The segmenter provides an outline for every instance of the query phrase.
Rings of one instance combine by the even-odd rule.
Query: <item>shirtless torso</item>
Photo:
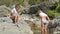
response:
[[[42,12],[40,13],[39,14],[40,18],[42,23],[48,23],[48,21],[46,17],[48,16],[44,13]]]

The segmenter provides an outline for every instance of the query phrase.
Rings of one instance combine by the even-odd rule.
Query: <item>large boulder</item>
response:
[[[27,14],[22,14],[21,16],[22,20],[24,20],[31,28],[34,33],[35,34],[40,34],[41,32],[41,24],[38,18],[38,17],[35,16],[35,14],[31,15]]]
[[[31,14],[22,14],[21,17],[22,20],[25,20],[28,24],[32,23],[33,24],[34,23],[38,28],[41,24],[39,20],[38,17],[37,18],[35,14],[29,15]]]
[[[52,21],[57,24],[57,26],[54,32],[54,34],[60,34],[60,16],[56,18]]]
[[[0,23],[3,22],[13,23],[12,22],[12,20],[8,17],[0,17]]]
[[[52,20],[51,19],[51,23],[49,23],[48,28],[50,34],[56,34],[60,32],[60,17],[58,17],[56,18]]]
[[[55,23],[59,26],[60,26],[60,16],[52,20],[52,24],[56,24]]]
[[[0,20],[0,34],[33,34],[33,33],[29,25],[23,20],[19,23],[19,27],[18,27],[14,24],[12,22],[10,18],[6,17],[1,17]]]
[[[5,17],[9,15],[10,13],[11,8],[10,10],[10,8],[5,6],[6,5],[1,5],[0,8],[0,17]]]

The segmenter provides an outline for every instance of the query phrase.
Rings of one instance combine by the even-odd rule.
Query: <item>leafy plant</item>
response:
[[[58,4],[56,8],[57,12],[60,12],[60,4]]]
[[[58,16],[58,15],[57,11],[53,10],[49,10],[47,13],[47,14],[50,18],[51,19],[52,19]]]
[[[29,4],[31,5],[40,4],[41,0],[29,0]]]

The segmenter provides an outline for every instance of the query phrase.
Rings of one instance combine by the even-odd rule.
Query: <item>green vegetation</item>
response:
[[[59,11],[60,13],[60,4],[58,4],[56,9],[58,13]]]
[[[47,14],[50,18],[51,19],[55,18],[56,17],[60,15],[58,15],[59,13],[57,11],[53,10],[49,10],[47,13]]]
[[[20,5],[25,6],[25,5],[23,1],[24,0],[18,0],[19,4],[22,4]]]
[[[29,0],[29,2],[27,2],[31,5],[34,5],[39,4],[43,1],[45,0]]]
[[[0,5],[4,5],[8,6],[19,3],[20,4],[23,6],[25,6],[24,2],[22,1],[24,0],[0,0]]]
[[[49,10],[47,13],[48,16],[52,19],[56,17],[60,16],[60,3],[58,3],[57,5],[56,3],[56,8],[52,10]]]

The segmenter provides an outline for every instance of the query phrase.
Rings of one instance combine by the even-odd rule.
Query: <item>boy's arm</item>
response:
[[[40,16],[39,18],[40,22],[42,22],[42,18]]]
[[[46,17],[50,24],[50,19],[47,15]]]

